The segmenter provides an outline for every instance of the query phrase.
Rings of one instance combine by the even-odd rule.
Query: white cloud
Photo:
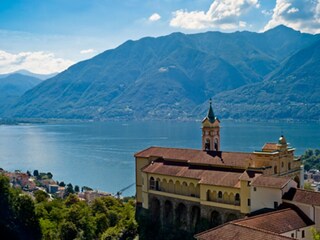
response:
[[[161,17],[158,13],[154,13],[149,17],[149,21],[153,22],[157,21],[161,19]]]
[[[162,73],[164,72],[168,72],[169,69],[166,67],[162,67],[157,70]]]
[[[83,49],[85,50],[81,50],[80,53],[81,54],[90,54],[95,52],[95,50],[93,49]]]
[[[16,54],[7,52],[0,49],[0,73],[8,73],[23,69],[30,71],[34,73],[43,74],[48,74],[50,73],[61,72],[70,66],[75,63],[72,61],[56,57],[53,53],[40,51],[36,52],[21,52]]]
[[[299,31],[304,32],[315,34],[316,33],[320,33],[320,0],[277,0],[274,8],[272,17],[266,25],[263,30],[265,31],[269,29],[273,28],[281,24],[285,25]]]
[[[247,26],[247,23],[243,21],[239,21],[239,27],[244,28]]]
[[[299,12],[299,9],[297,8],[291,8],[286,12],[289,13],[294,13]]]
[[[237,28],[242,27],[244,22],[240,20],[240,17],[247,13],[252,7],[259,8],[260,6],[258,0],[214,0],[207,12],[203,11],[190,11],[190,12],[181,9],[173,12],[173,17],[170,22],[170,26],[174,27],[178,27],[188,29],[200,29],[211,28],[215,27],[223,29],[233,29]]]
[[[261,11],[262,14],[266,16],[269,16],[273,14],[273,11],[271,10],[265,10],[265,9]]]

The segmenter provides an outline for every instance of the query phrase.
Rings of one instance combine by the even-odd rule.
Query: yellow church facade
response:
[[[136,197],[137,207],[149,211],[152,216],[160,219],[163,224],[174,224],[184,230],[194,229],[201,218],[207,220],[211,226],[216,226],[225,222],[236,219],[263,208],[277,208],[281,201],[282,196],[291,188],[297,188],[301,183],[301,160],[294,157],[294,149],[290,147],[282,135],[277,143],[266,143],[261,150],[249,153],[220,151],[220,121],[215,116],[210,102],[208,113],[202,122],[202,149],[191,149],[156,147],[150,147],[135,154],[136,166]]]

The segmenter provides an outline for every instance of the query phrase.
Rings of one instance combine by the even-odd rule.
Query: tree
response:
[[[24,236],[29,236],[25,238],[27,239],[41,239],[41,230],[39,220],[36,215],[35,210],[35,206],[33,200],[27,195],[23,194],[19,194],[12,199],[14,199],[12,204],[16,221],[16,225],[18,226],[19,235]]]
[[[53,178],[53,174],[50,172],[49,172],[45,175],[47,175],[48,179],[52,179]]]
[[[7,223],[11,221],[12,215],[10,207],[10,203],[9,198],[10,200],[10,194],[9,179],[6,177],[0,174],[0,223],[0,236],[10,236],[14,233],[11,232],[10,225],[9,227]]]
[[[77,228],[74,223],[70,222],[64,222],[61,226],[60,235],[61,239],[64,240],[72,240],[76,238],[78,234],[78,232]]]
[[[93,189],[87,186],[84,186],[81,188],[81,192],[88,191],[92,191]]]
[[[34,196],[36,200],[36,202],[39,202],[37,203],[42,202],[47,201],[47,200],[49,197],[49,195],[45,192],[41,190],[38,190],[34,192]]]
[[[122,231],[122,235],[121,239],[134,239],[136,235],[137,237],[138,231],[138,225],[134,218],[132,218],[125,222],[124,227]]]
[[[320,232],[318,231],[314,228],[311,229],[311,230],[313,237],[314,240],[320,240]]]
[[[95,220],[96,226],[96,235],[98,235],[98,236],[102,234],[109,226],[109,221],[106,215],[107,214],[99,213],[95,216],[94,222]]]
[[[313,187],[312,187],[310,182],[305,182],[304,184],[304,188],[305,190],[314,191]]]
[[[109,210],[107,214],[107,216],[109,220],[110,226],[112,227],[116,226],[119,221],[119,214],[114,210]]]
[[[60,187],[65,187],[66,186],[64,182],[65,181],[61,181],[59,184]]]
[[[308,149],[307,151],[306,149],[305,156],[308,157],[312,157],[313,155],[313,150],[312,149]]]
[[[80,190],[79,186],[77,185],[75,185],[74,190],[74,191],[78,193]]]
[[[115,227],[111,227],[109,228],[102,234],[101,239],[102,240],[116,240],[121,239],[121,233],[120,229],[119,229]]]
[[[40,219],[40,223],[43,235],[43,239],[59,239],[59,232],[57,230],[57,224],[53,222],[48,219]]]
[[[130,200],[126,203],[121,200],[110,197],[104,197],[95,199],[93,203],[89,204],[79,199],[75,194],[70,194],[65,200],[61,199],[55,199],[51,201],[46,201],[47,194],[42,191],[36,191],[34,195],[36,200],[36,204],[28,195],[24,194],[18,189],[11,188],[9,184],[9,179],[0,174],[0,236],[4,236],[8,239],[33,239],[37,240],[44,239],[118,239],[122,240],[129,239],[134,239],[137,234],[137,223],[135,220],[135,209],[134,202]],[[68,183],[68,187],[71,189],[72,185]],[[167,236],[162,235],[162,240]]]
[[[74,194],[69,194],[69,195],[65,201],[66,206],[68,206],[68,207],[73,205],[79,202],[79,198]]]
[[[70,183],[68,184],[67,185],[65,191],[64,197],[65,196],[66,197],[70,195],[68,194],[73,194],[74,192],[74,191],[73,187],[71,183]]]
[[[38,170],[34,170],[33,175],[34,177],[38,177],[39,175],[39,171]]]
[[[305,151],[305,152],[301,157],[302,160],[304,165],[304,169],[307,171],[309,171],[311,169],[316,169],[320,170],[320,149],[315,149],[314,151],[310,149],[309,149]]]
[[[91,207],[93,214],[96,214],[94,215],[101,213],[106,214],[108,210],[103,200],[101,199],[103,198],[97,198],[93,200]]]

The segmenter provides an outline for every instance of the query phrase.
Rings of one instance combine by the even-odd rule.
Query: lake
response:
[[[113,193],[135,182],[134,159],[134,153],[150,146],[161,146],[191,148],[201,148],[201,122],[155,121],[127,122],[97,122],[58,124],[0,125],[0,167],[10,171],[19,170],[24,171],[37,169],[41,172],[51,172],[56,180],[81,186],[88,186],[97,189]],[[291,145],[296,148],[296,155],[301,154],[308,148],[320,148],[320,123],[274,123],[252,122],[221,121],[221,149],[227,151],[252,151],[261,149],[265,142],[276,142],[282,133]],[[123,195],[135,195],[134,186],[124,192]]]

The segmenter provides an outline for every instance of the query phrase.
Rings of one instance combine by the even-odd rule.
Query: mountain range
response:
[[[1,75],[0,78],[0,114],[8,107],[18,100],[18,98],[22,96],[25,92],[34,87],[41,82],[41,80],[37,78],[20,74],[21,73],[14,73],[12,74]]]
[[[22,69],[14,72],[4,74],[0,74],[0,78],[4,78],[9,76],[10,75],[14,74],[18,74],[32,77],[37,78],[41,80],[45,80],[55,76],[59,73],[44,74],[40,74],[31,72],[27,70]]]
[[[222,118],[261,119],[319,119],[320,111],[319,85],[318,74],[320,67],[320,35],[305,34],[283,26],[279,26],[266,32],[258,33],[244,31],[231,33],[211,32],[192,34],[175,33],[157,38],[146,37],[136,41],[128,41],[114,49],[108,50],[88,60],[77,63],[61,73],[39,84],[22,95],[3,115],[7,117],[26,118],[54,118],[103,120],[104,119],[183,119],[198,118],[203,115],[208,106],[208,98],[213,97],[214,107],[217,115]]]

